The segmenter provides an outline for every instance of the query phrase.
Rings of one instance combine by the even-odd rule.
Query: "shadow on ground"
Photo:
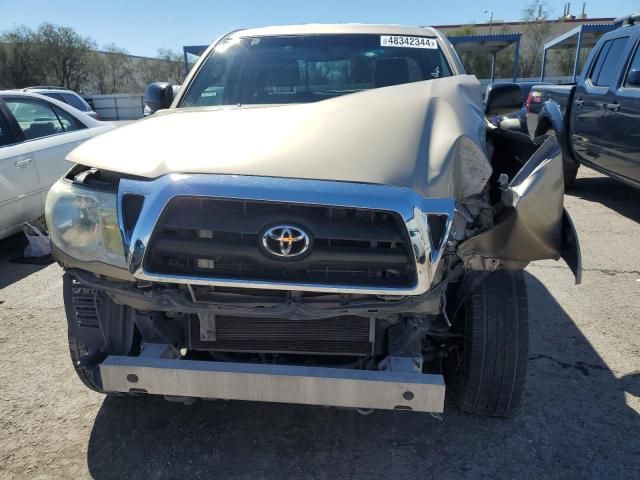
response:
[[[0,290],[46,267],[50,262],[44,265],[16,263],[12,263],[11,260],[22,256],[25,248],[28,242],[24,235],[22,233],[0,240]]]
[[[88,468],[94,478],[175,478],[180,477],[253,478],[325,478],[329,479],[374,478],[640,478],[640,460],[637,454],[640,435],[640,417],[625,403],[625,391],[636,396],[640,389],[640,374],[628,375],[619,381],[547,290],[534,276],[527,274],[532,328],[529,368],[526,392],[521,411],[509,420],[478,418],[462,414],[449,404],[441,421],[429,415],[400,412],[380,412],[364,417],[354,412],[318,407],[242,402],[200,402],[190,407],[167,402],[159,398],[106,398],[95,420],[88,449]]]
[[[567,195],[574,196],[592,202],[597,202],[615,211],[636,222],[640,222],[640,194],[639,190],[608,177],[583,177],[576,180],[574,187],[567,191]]]

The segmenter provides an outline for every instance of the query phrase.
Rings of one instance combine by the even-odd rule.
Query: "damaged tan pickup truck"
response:
[[[561,151],[553,137],[535,139],[496,127],[487,118],[520,109],[520,89],[514,84],[493,85],[483,98],[478,80],[466,74],[449,41],[434,29],[376,25],[305,25],[234,31],[217,40],[204,54],[176,94],[170,84],[150,84],[145,98],[156,114],[87,142],[69,154],[75,165],[52,189],[47,199],[46,217],[56,258],[64,268],[64,292],[72,362],[87,387],[113,395],[154,394],[185,402],[198,398],[283,402],[355,408],[362,412],[380,408],[441,413],[446,392],[462,411],[494,416],[509,416],[520,403],[526,374],[528,343],[528,305],[523,269],[532,260],[564,258],[579,282],[582,263],[576,233],[564,207]]]

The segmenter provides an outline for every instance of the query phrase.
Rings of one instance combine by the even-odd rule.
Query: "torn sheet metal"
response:
[[[547,259],[558,259],[563,255],[563,218],[565,214],[563,207],[564,188],[561,150],[555,139],[550,136],[530,158],[503,191],[502,198],[503,207],[496,216],[494,226],[462,243],[458,249],[458,254],[468,270],[486,270],[523,268],[529,261]],[[576,258],[573,246],[567,245],[564,249]],[[577,260],[572,269],[576,275],[579,269]],[[573,241],[577,248],[577,235]]]

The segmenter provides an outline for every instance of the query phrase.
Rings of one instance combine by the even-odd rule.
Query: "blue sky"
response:
[[[171,0],[0,0],[0,33],[19,24],[34,28],[44,21],[71,27],[84,36],[90,36],[100,45],[113,42],[135,55],[154,55],[159,47],[180,50],[183,45],[208,44],[220,35],[233,29],[277,24],[323,22],[397,23],[411,25],[427,25],[481,23],[488,21],[489,15],[484,10],[494,11],[494,18],[513,22],[520,18],[522,9],[529,0],[372,0],[245,0],[225,1]],[[588,17],[614,17],[640,11],[640,2],[636,0],[587,0]],[[565,0],[546,0],[557,16],[562,13]],[[582,0],[572,2],[572,13],[577,14],[582,7]]]

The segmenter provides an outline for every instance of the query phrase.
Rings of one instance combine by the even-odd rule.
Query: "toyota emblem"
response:
[[[307,252],[310,246],[310,238],[308,234],[300,228],[288,225],[279,225],[270,228],[265,231],[262,237],[262,245],[269,254],[279,257],[288,258],[292,258],[297,257]]]

